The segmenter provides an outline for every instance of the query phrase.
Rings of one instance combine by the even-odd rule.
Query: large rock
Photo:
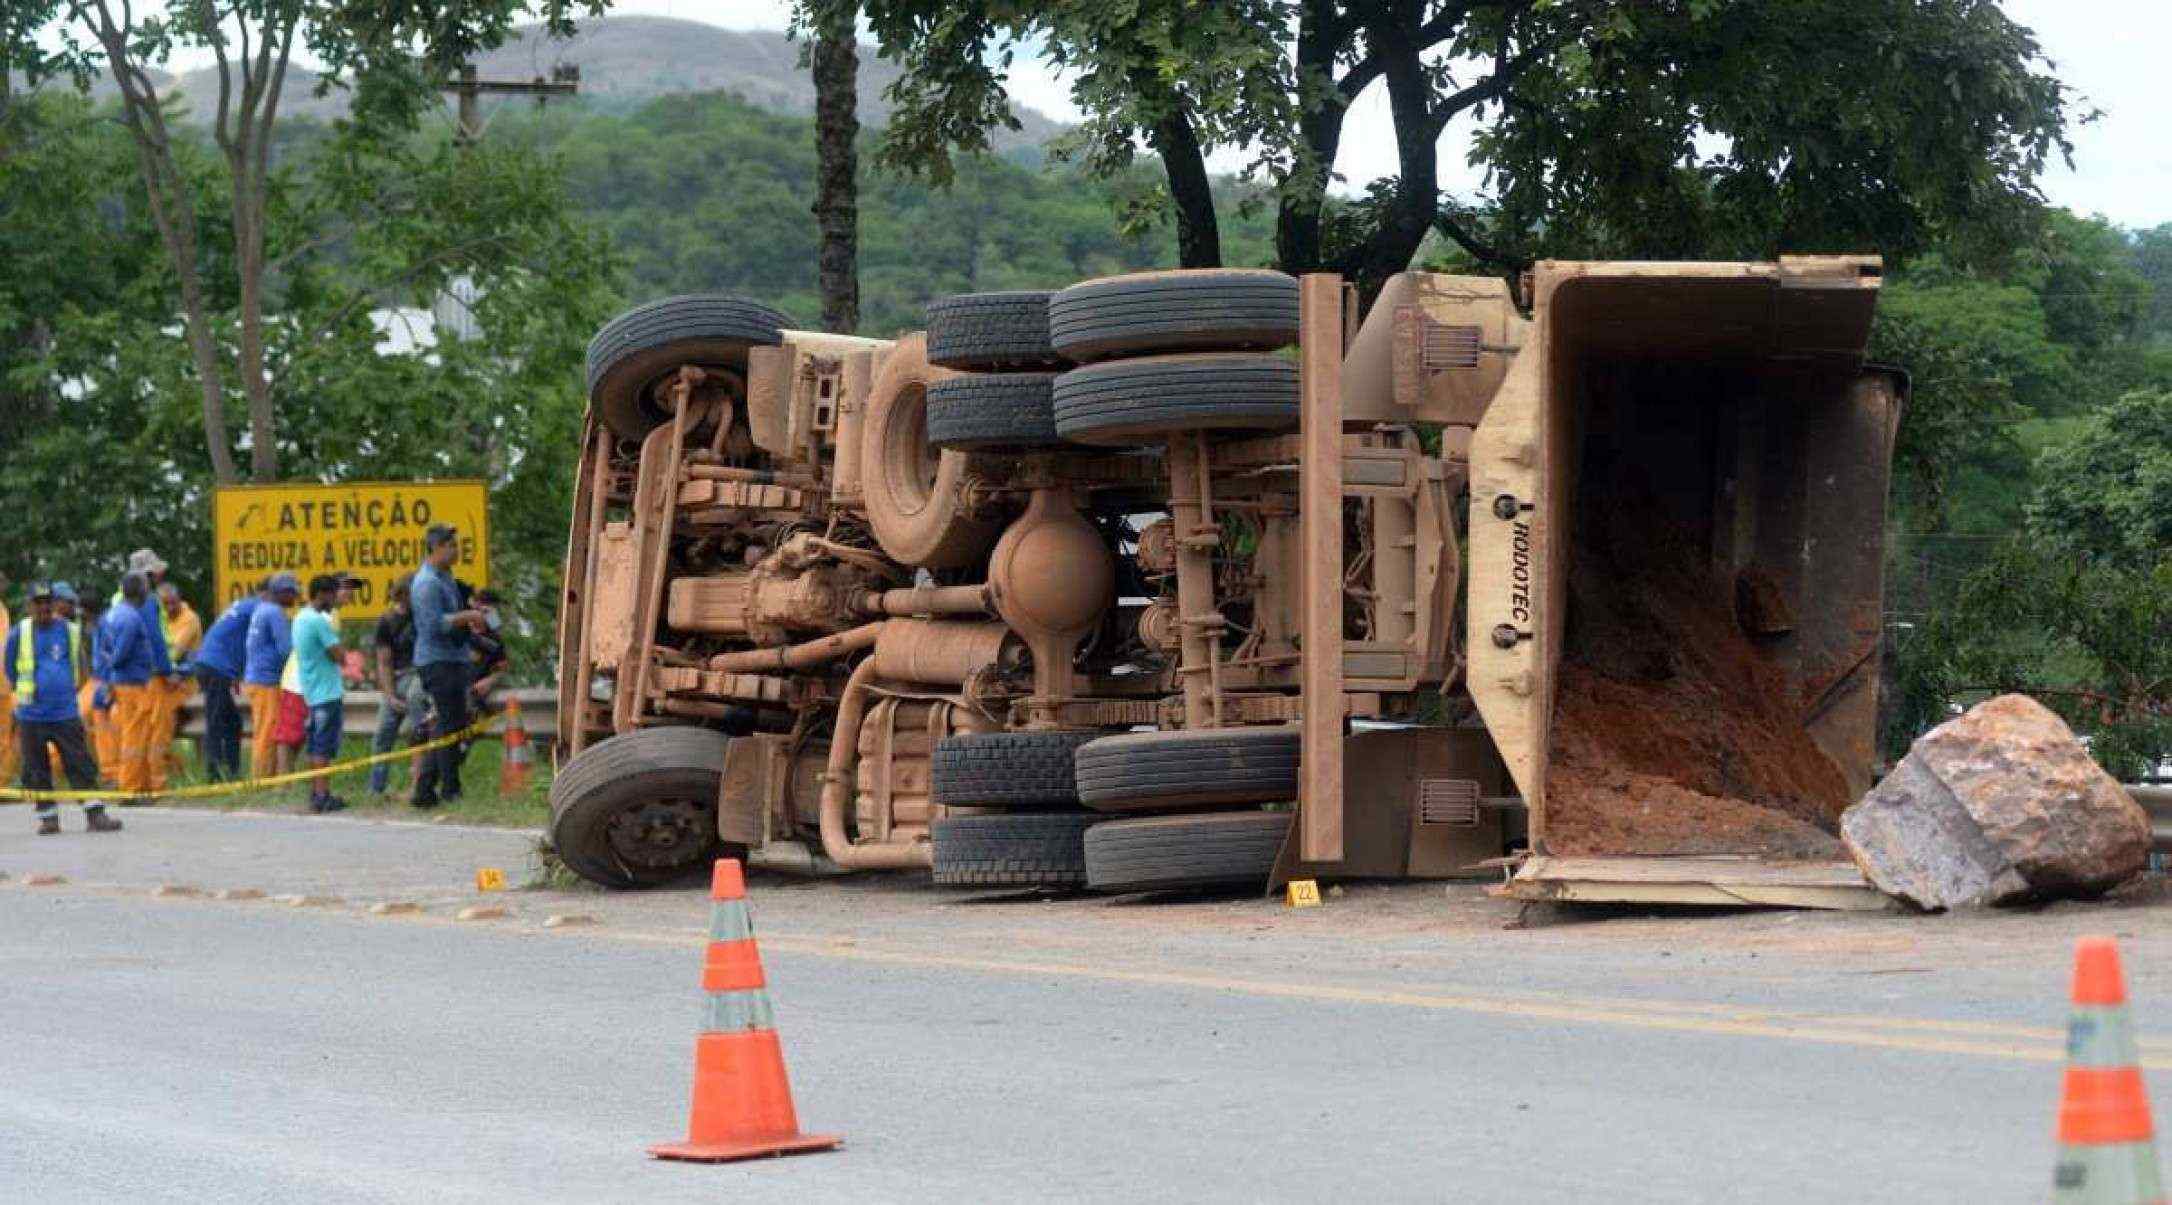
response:
[[[1866,877],[1881,890],[1929,910],[2099,894],[2134,876],[2144,865],[2152,842],[2148,815],[2095,763],[2061,718],[2027,696],[2004,694],[1923,735],[1887,777],[1841,817],[1842,840]]]

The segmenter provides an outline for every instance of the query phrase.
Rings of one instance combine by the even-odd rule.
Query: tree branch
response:
[[[1433,228],[1482,263],[1500,266],[1519,272],[1528,267],[1531,261],[1526,258],[1509,253],[1482,241],[1458,223],[1447,208],[1443,207],[1433,220]]]

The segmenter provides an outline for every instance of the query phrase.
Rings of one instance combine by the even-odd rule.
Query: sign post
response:
[[[421,565],[424,533],[432,524],[449,523],[458,530],[460,551],[453,574],[478,589],[489,585],[489,523],[486,482],[478,481],[415,482],[300,483],[222,486],[215,490],[213,508],[215,612],[251,590],[263,577],[280,572],[293,572],[305,585],[312,576],[328,572],[351,575],[363,582],[341,616],[353,620],[371,620],[385,611],[392,581]]]

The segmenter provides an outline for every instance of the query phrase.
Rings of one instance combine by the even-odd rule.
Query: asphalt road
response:
[[[2050,1172],[2065,937],[2042,915],[1988,931],[1924,920],[1792,919],[1794,914],[1607,920],[1522,932],[1442,924],[1439,890],[1351,897],[1299,916],[1247,899],[1137,907],[1086,901],[956,904],[909,884],[795,884],[758,878],[755,902],[803,1122],[848,1136],[843,1152],[723,1168],[650,1163],[643,1146],[681,1135],[696,1015],[702,897],[693,891],[620,898],[517,892],[511,921],[452,922],[451,864],[516,848],[508,834],[436,834],[453,852],[433,865],[402,826],[266,821],[251,830],[176,814],[130,813],[129,846],[1,844],[0,1007],[11,1027],[0,1078],[0,1199],[32,1201],[679,1201],[754,1194],[797,1201],[1040,1200],[2040,1201]],[[436,882],[445,889],[422,917],[149,895],[198,827],[292,853],[258,869],[303,880]],[[105,859],[60,887],[22,885],[31,855]],[[2149,926],[2136,945],[2157,949],[2155,913],[2108,909],[2077,918],[2081,927]],[[543,930],[542,913],[588,906],[605,922],[598,928]],[[320,843],[336,849],[336,868],[293,852]],[[2160,1033],[2172,1010],[2144,1004],[2144,1029]],[[2145,1058],[2172,1067],[2172,1044],[2150,1038]]]

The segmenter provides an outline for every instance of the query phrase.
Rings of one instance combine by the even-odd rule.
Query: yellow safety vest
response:
[[[18,649],[12,676],[13,689],[20,700],[25,701],[34,693],[36,660],[33,630],[34,619],[26,617],[17,624],[15,632]],[[69,634],[68,641],[73,677],[80,681],[82,674],[80,665],[81,637],[80,625],[72,621],[67,624]]]

